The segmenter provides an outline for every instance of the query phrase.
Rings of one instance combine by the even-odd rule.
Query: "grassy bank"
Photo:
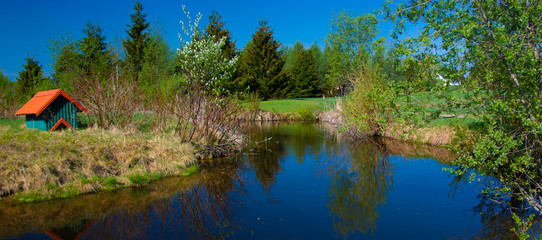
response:
[[[0,197],[12,196],[18,201],[36,201],[61,197],[67,197],[83,193],[94,192],[128,186],[136,186],[145,184],[165,176],[185,175],[197,171],[195,164],[195,148],[192,144],[182,143],[173,134],[161,133],[157,134],[125,131],[115,129],[109,130],[94,129],[94,128],[74,131],[70,130],[49,132],[27,129],[23,120],[0,120]]]
[[[261,101],[250,101],[244,104],[250,115],[245,118],[258,121],[307,121],[311,122],[319,120],[320,114],[332,110],[336,108],[337,102],[343,99],[339,97],[335,97],[331,98],[305,98],[285,99]]]
[[[308,109],[321,112],[328,111],[335,108],[337,101],[343,98],[337,97],[331,98],[304,98],[286,99],[274,100],[262,101],[260,104],[260,109],[264,111],[272,112],[285,113],[296,113]]]

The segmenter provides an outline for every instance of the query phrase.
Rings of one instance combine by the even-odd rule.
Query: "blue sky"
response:
[[[141,0],[148,21],[154,26],[159,26],[171,48],[176,49],[181,45],[177,35],[181,32],[180,20],[185,19],[180,5],[185,5],[192,15],[201,12],[203,16],[200,24],[202,28],[207,25],[207,18],[213,10],[218,11],[237,44],[237,48],[243,48],[258,26],[258,21],[267,20],[270,27],[274,30],[275,38],[285,45],[293,45],[297,39],[307,46],[316,41],[323,47],[325,37],[329,29],[330,17],[344,9],[359,14],[379,8],[383,1],[347,0],[323,1],[300,1],[292,0],[258,1],[236,0],[227,1],[209,0],[192,1],[182,0],[171,0],[163,1]],[[35,0],[19,0],[17,1],[2,1],[0,13],[0,71],[14,81],[27,57],[34,57],[43,66],[45,75],[49,75],[52,70],[51,54],[48,47],[50,40],[60,35],[69,34],[76,40],[81,39],[83,26],[89,21],[100,24],[109,43],[126,37],[126,25],[130,23],[129,15],[133,12],[134,0],[113,0],[75,1],[53,0],[49,1]],[[388,36],[389,29],[383,29],[383,35]]]

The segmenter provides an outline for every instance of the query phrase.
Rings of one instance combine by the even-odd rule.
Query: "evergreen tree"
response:
[[[123,40],[122,44],[126,52],[126,63],[130,74],[137,80],[138,76],[141,71],[143,63],[145,47],[149,36],[148,32],[143,32],[149,27],[149,23],[145,20],[146,14],[142,13],[143,7],[138,0],[134,6],[134,9],[136,12],[130,15],[131,22],[131,26],[127,24],[128,30],[126,30],[129,37]]]
[[[258,29],[252,36],[252,40],[248,43],[242,54],[240,66],[240,82],[245,89],[248,88],[253,92],[258,93],[264,99],[284,96],[283,90],[287,83],[287,75],[282,71],[285,61],[284,56],[278,51],[281,45],[278,41],[274,40],[273,32],[267,24],[267,21],[260,21]]]
[[[295,86],[292,91],[289,95],[289,97],[299,98],[310,97],[316,97],[319,93],[319,86],[318,71],[314,59],[313,55],[311,50],[302,50],[297,54],[291,73],[291,81]]]
[[[300,41],[297,41],[291,49],[290,47],[286,53],[286,58],[284,66],[284,69],[289,70],[291,70],[293,66],[298,54],[302,52],[305,49]]]
[[[102,32],[102,30],[99,25],[95,25],[88,21],[83,31],[84,36],[78,43],[78,51],[82,54],[81,59],[81,64],[80,68],[84,70],[86,73],[90,73],[92,71],[99,73],[105,74],[109,73],[111,69],[112,59],[112,55],[110,50],[108,49],[105,37]]]
[[[44,80],[42,66],[39,65],[38,61],[34,60],[34,59],[30,57],[26,58],[26,62],[23,66],[24,70],[20,71],[15,85],[15,89],[20,103],[23,103],[29,100],[32,95],[35,94],[35,89],[37,85],[40,85],[43,80]]]
[[[214,10],[209,17],[209,23],[205,29],[206,38],[214,37],[215,41],[218,42],[223,38],[224,44],[221,48],[222,52],[221,56],[225,59],[229,61],[233,59],[237,56],[236,49],[236,44],[234,40],[233,42],[229,30],[224,27],[225,23],[222,20],[221,16]],[[237,68],[238,64],[237,64],[231,77],[223,81],[223,88],[231,92],[237,91],[239,87],[235,80],[238,78],[238,73]]]

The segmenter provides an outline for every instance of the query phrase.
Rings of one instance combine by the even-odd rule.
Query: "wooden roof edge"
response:
[[[80,109],[86,113],[87,111],[88,113],[87,109],[82,106],[78,103],[72,98],[65,93],[65,92],[60,89],[55,89],[53,89],[58,91],[54,94],[54,95],[47,103],[42,106],[36,114],[36,116],[39,116],[55,99],[60,95],[64,96],[64,97],[75,105]]]
[[[48,131],[51,132],[55,130],[61,125],[59,124],[63,124],[67,127],[70,128],[74,129],[73,128],[65,119],[61,118],[57,121],[57,123]]]

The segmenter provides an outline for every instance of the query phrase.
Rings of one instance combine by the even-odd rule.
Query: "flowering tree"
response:
[[[204,86],[206,90],[211,91],[216,94],[221,94],[225,92],[221,87],[221,83],[232,76],[237,60],[237,56],[229,60],[223,57],[222,52],[222,48],[226,42],[226,38],[217,39],[213,36],[203,37],[198,25],[201,18],[200,12],[193,23],[189,13],[183,4],[182,9],[188,19],[188,27],[182,20],[180,21],[184,34],[190,39],[184,43],[182,34],[179,34],[182,46],[177,52],[180,61],[178,66],[180,70],[185,76],[188,84],[194,84]]]

